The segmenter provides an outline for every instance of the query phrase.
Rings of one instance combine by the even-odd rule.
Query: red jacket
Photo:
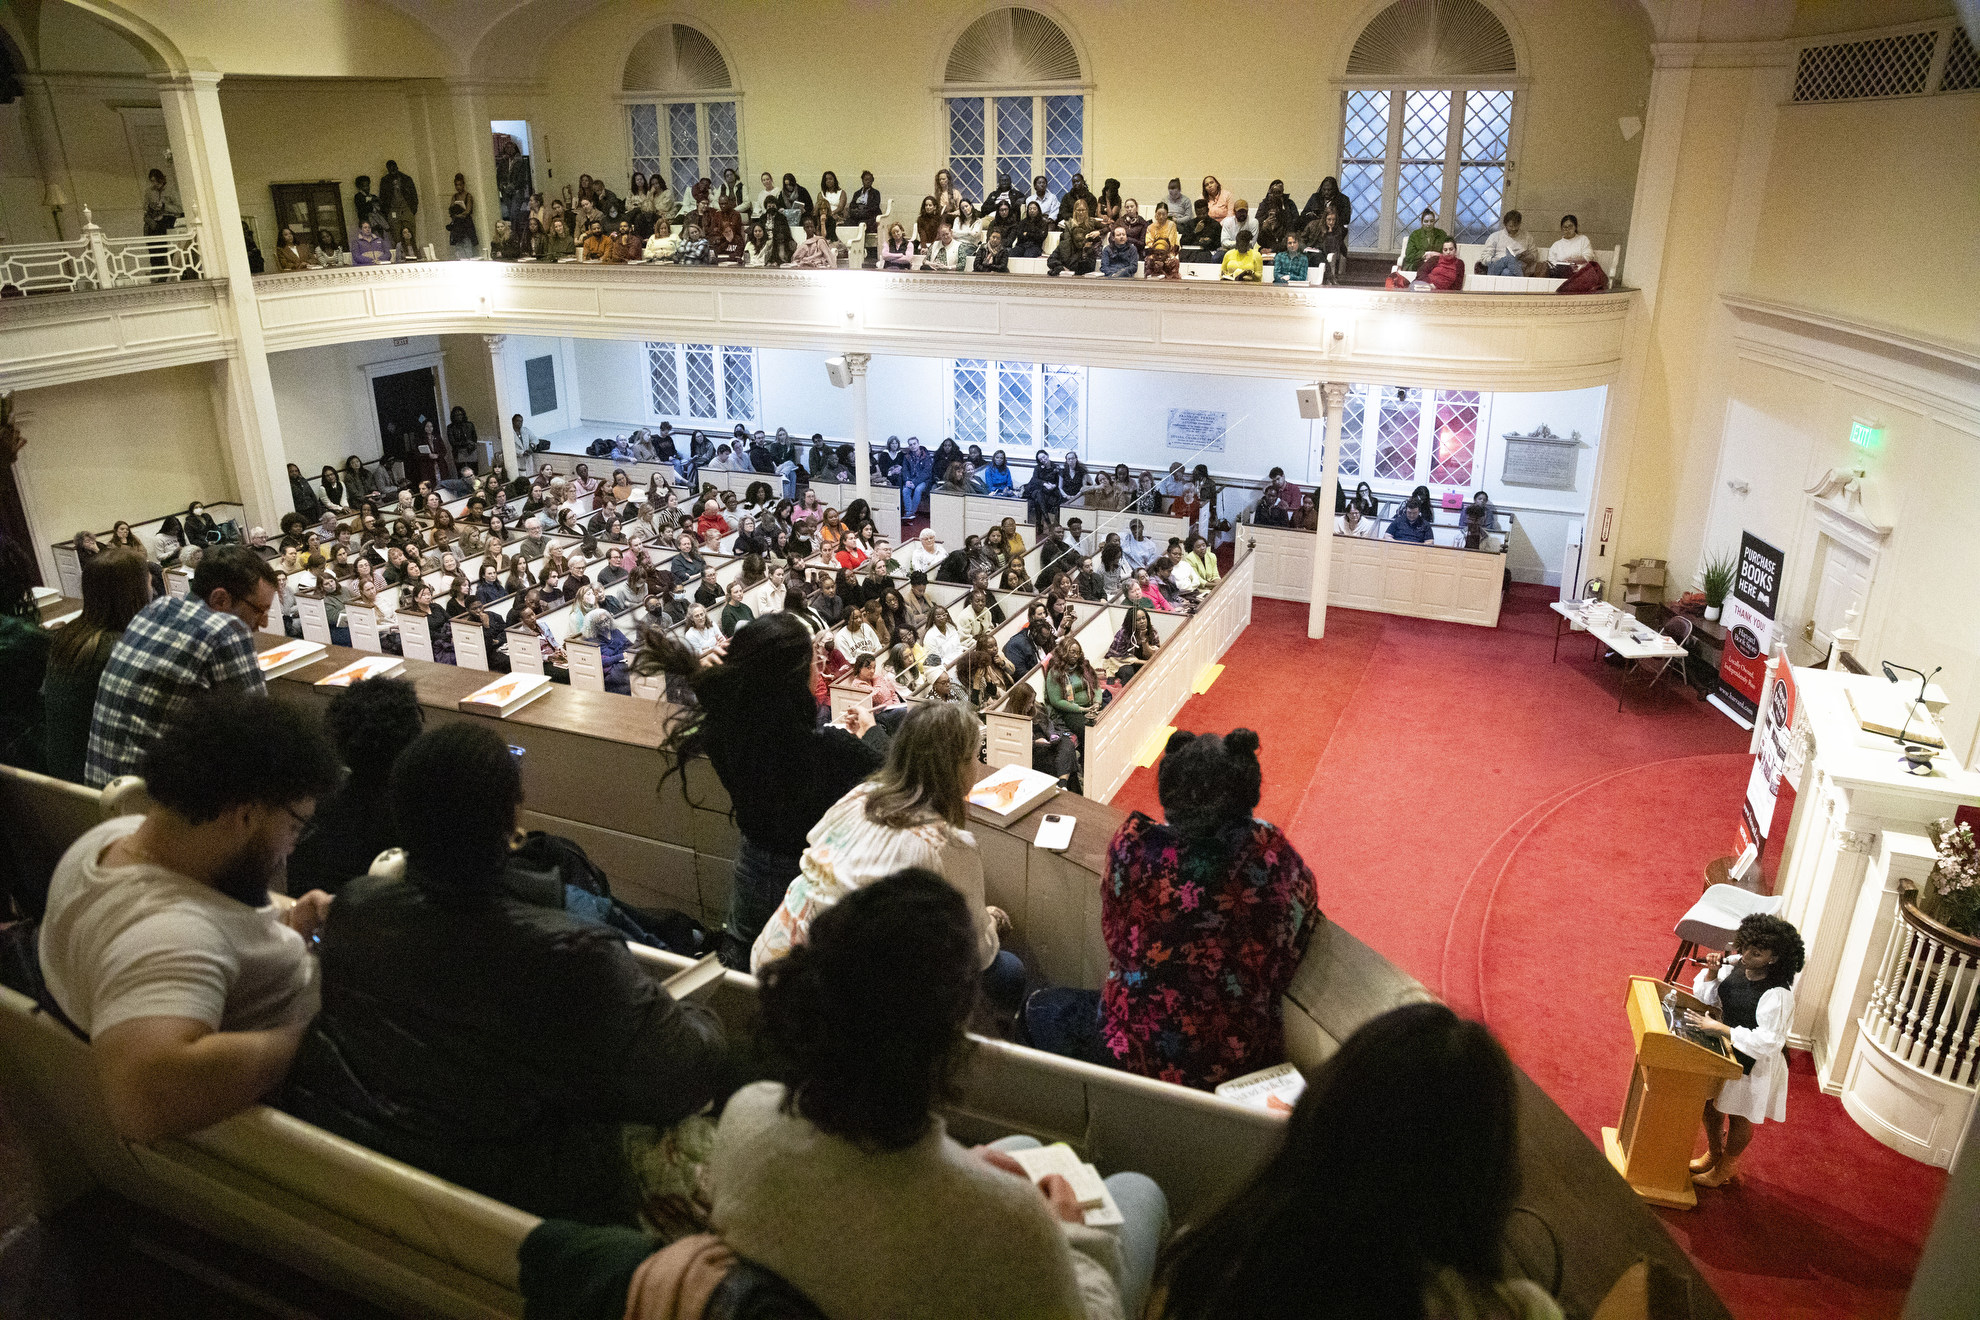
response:
[[[1590,261],[1571,274],[1554,292],[1562,294],[1589,293],[1607,291],[1608,277],[1599,264]]]
[[[1429,284],[1438,291],[1450,291],[1462,288],[1465,273],[1463,261],[1457,257],[1440,253],[1424,257],[1415,279]]]

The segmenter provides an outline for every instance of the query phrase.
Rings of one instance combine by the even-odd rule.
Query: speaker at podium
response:
[[[1723,1082],[1743,1073],[1724,1040],[1683,1028],[1681,1015],[1688,1009],[1710,1014],[1710,1007],[1678,988],[1652,977],[1631,977],[1625,1005],[1635,1044],[1634,1064],[1619,1126],[1603,1128],[1603,1147],[1610,1162],[1643,1199],[1673,1208],[1694,1208],[1697,1200],[1689,1166],[1706,1101],[1716,1096]],[[1674,994],[1675,1014],[1666,1014],[1664,996]]]

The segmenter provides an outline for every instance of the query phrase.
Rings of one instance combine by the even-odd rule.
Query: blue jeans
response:
[[[1522,277],[1526,274],[1520,257],[1516,254],[1508,253],[1487,264],[1487,275]]]
[[[931,483],[928,481],[914,482],[903,479],[902,490],[903,518],[910,518],[917,515]]]
[[[1128,1317],[1139,1316],[1147,1295],[1159,1250],[1168,1234],[1170,1224],[1166,1197],[1159,1185],[1145,1175],[1130,1171],[1108,1176],[1103,1180],[1126,1222],[1111,1231],[1117,1236],[1122,1268],[1115,1281],[1121,1293],[1122,1313]],[[1034,1148],[1042,1144],[1030,1135],[1018,1134],[990,1143],[993,1149],[1008,1151]]]
[[[982,992],[986,1001],[1001,1014],[1006,1021],[1015,1015],[1023,1003],[1026,980],[1025,968],[1021,960],[1008,949],[1001,949],[992,963],[982,974]]]
[[[781,854],[756,846],[745,836],[739,841],[726,922],[726,937],[721,952],[724,965],[747,972],[752,944],[784,898],[791,880],[799,874],[799,855]]]
[[[1062,987],[1040,989],[1029,996],[1023,1007],[1019,1037],[1021,1042],[1047,1052],[1100,1066],[1114,1066],[1114,1059],[1102,1050],[1100,1030],[1101,995],[1099,991]]]

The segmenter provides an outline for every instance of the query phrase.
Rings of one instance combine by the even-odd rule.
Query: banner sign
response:
[[[1728,599],[1722,622],[1728,633],[1722,653],[1719,698],[1746,721],[1756,720],[1765,677],[1766,659],[1773,646],[1775,627],[1774,619],[1784,564],[1784,553],[1749,533],[1744,533],[1733,592]]]
[[[1738,840],[1741,854],[1749,846],[1754,849],[1756,862],[1767,838],[1786,770],[1788,743],[1793,731],[1797,693],[1791,665],[1781,664],[1776,681],[1766,695],[1766,705],[1758,721],[1758,748],[1742,807],[1742,818]]]

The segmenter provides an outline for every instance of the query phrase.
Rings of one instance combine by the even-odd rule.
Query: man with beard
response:
[[[94,827],[70,847],[55,869],[38,941],[39,963],[51,998],[91,1043],[108,1115],[121,1137],[147,1143],[197,1130],[248,1107],[279,1084],[318,1005],[318,969],[307,944],[329,911],[330,896],[311,890],[285,912],[270,904],[269,885],[284,878],[285,860],[339,775],[335,754],[306,713],[265,696],[226,694],[191,706],[150,745],[140,764],[153,805],[145,816],[122,816]]]

